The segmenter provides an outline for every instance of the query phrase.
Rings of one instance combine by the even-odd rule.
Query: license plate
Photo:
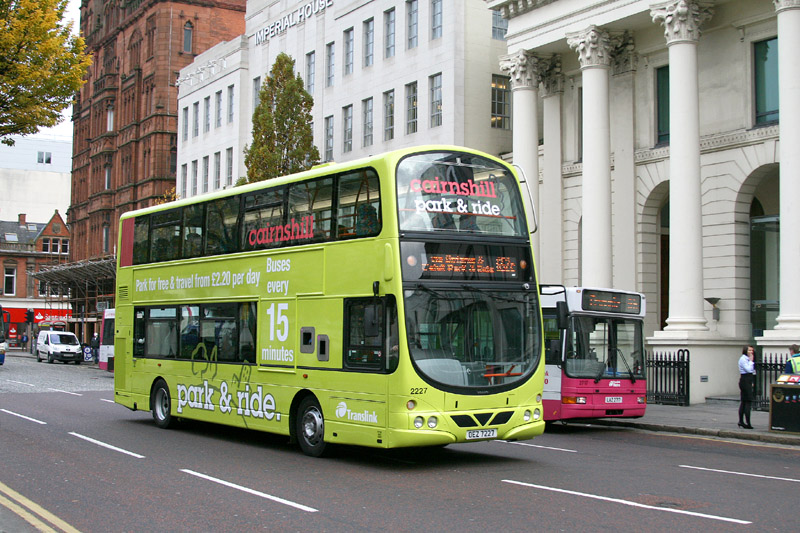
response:
[[[606,397],[605,400],[606,403],[622,403],[623,400],[622,397]]]
[[[468,430],[466,434],[466,440],[486,439],[497,438],[497,429],[482,429],[478,430]]]

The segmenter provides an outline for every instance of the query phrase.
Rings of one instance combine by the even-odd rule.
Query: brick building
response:
[[[42,268],[67,263],[71,243],[70,232],[57,209],[48,222],[28,222],[25,214],[20,214],[16,221],[0,221],[0,261],[3,267],[3,281],[0,296],[0,304],[3,310],[10,313],[9,342],[12,346],[19,345],[23,334],[30,334],[25,318],[26,311],[31,308],[34,312],[34,323],[38,324],[47,321],[66,320],[70,313],[67,295],[61,293],[59,287],[51,287],[41,280],[37,282],[31,274]]]
[[[81,0],[80,28],[93,62],[73,107],[73,149],[71,198],[67,218],[72,233],[71,264],[53,267],[37,275],[37,279],[69,289],[73,311],[72,328],[84,340],[90,337],[101,314],[100,309],[113,304],[115,251],[118,219],[121,213],[148,206],[176,185],[177,77],[180,70],[192,62],[197,55],[216,44],[240,35],[245,29],[245,0],[206,0],[202,1],[128,0],[124,2],[103,0]]]

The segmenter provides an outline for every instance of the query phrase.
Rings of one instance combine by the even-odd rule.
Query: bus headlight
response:
[[[417,405],[415,400],[411,399],[413,400],[408,400],[406,406],[408,410],[412,410],[415,409],[416,405]]]
[[[533,415],[534,421],[538,421],[540,419],[541,415],[540,409],[536,408],[534,411]]]
[[[638,404],[646,404],[646,397],[638,397],[637,400]]]
[[[531,411],[529,410],[525,410],[523,414],[523,418],[524,422],[529,422],[531,419]]]
[[[537,394],[536,399],[536,403],[541,403],[542,401],[542,396],[541,394]]]
[[[414,427],[418,429],[422,428],[424,424],[424,420],[422,416],[417,416],[414,421]]]
[[[436,428],[438,424],[438,420],[436,416],[432,416],[428,418],[427,424],[429,428],[434,429]]]

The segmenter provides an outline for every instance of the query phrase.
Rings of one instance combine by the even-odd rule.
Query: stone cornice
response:
[[[700,36],[700,26],[713,15],[712,3],[707,1],[693,0],[668,0],[652,4],[650,13],[654,23],[663,23],[665,30],[665,36],[668,45],[680,42],[696,42]]]

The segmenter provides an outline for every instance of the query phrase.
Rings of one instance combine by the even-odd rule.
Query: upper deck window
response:
[[[485,158],[465,153],[432,152],[408,157],[399,163],[397,173],[399,220],[400,231],[419,232],[454,232],[501,236],[523,236],[527,234],[523,207],[516,179],[507,167]]]

